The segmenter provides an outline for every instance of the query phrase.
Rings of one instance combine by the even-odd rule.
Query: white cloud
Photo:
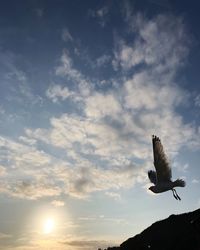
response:
[[[4,52],[0,51],[0,60],[4,68],[1,73],[3,77],[4,81],[4,85],[2,85],[2,93],[6,93],[6,97],[5,100],[9,102],[17,103],[22,104],[22,103],[28,105],[27,104],[32,106],[36,104],[41,104],[43,100],[42,99],[41,97],[33,93],[32,89],[28,75],[24,70],[21,65],[16,63],[19,59],[19,55],[9,51]],[[4,111],[1,108],[0,106],[0,113]],[[19,114],[15,114],[16,117]]]
[[[51,99],[52,99],[53,102],[58,102],[59,98],[62,100],[66,100],[69,97],[73,95],[73,92],[69,91],[70,90],[66,87],[63,87],[57,84],[53,84],[55,85],[50,85],[50,87],[48,88],[46,92],[46,96]]]
[[[66,42],[71,41],[73,41],[73,39],[68,29],[66,28],[65,27],[62,31],[62,40]]]
[[[181,172],[184,173],[188,172],[189,164],[188,163],[182,164],[178,163],[180,162],[175,161],[173,164],[173,166]]]
[[[195,102],[195,106],[200,107],[200,94],[196,96],[194,102]]]
[[[101,25],[99,26],[105,27],[106,24],[108,20],[109,7],[107,6],[102,6],[104,7],[97,9],[99,10],[90,10],[89,12],[90,16],[97,19],[99,24]]]
[[[114,114],[118,115],[121,110],[121,108],[120,104],[112,94],[102,95],[104,94],[97,93],[87,98],[86,102],[86,106],[85,111],[88,117],[98,118],[99,117],[103,117],[108,115],[113,116]]]
[[[61,60],[61,65],[57,67],[56,67],[55,71],[56,75],[63,76],[64,76],[68,75],[72,77],[76,77],[77,73],[80,74],[77,71],[72,68],[72,61],[68,54],[69,53],[65,50],[64,49],[60,62]]]
[[[139,64],[144,64],[149,67],[152,66],[154,71],[158,73],[162,73],[171,71],[170,75],[171,74],[175,73],[177,69],[183,64],[184,60],[187,55],[188,51],[187,45],[188,41],[188,37],[186,35],[186,31],[182,19],[173,16],[167,15],[159,15],[155,18],[147,21],[142,15],[133,15],[131,19],[129,16],[129,21],[130,25],[133,23],[132,31],[136,36],[133,43],[127,43],[122,39],[117,42],[117,48],[114,52],[115,56],[115,60],[112,62],[116,69],[119,64],[124,70],[128,70],[135,66]]]
[[[126,166],[129,162],[122,159],[118,159],[119,163],[117,163],[117,159],[106,169],[102,169],[101,166],[95,166],[89,158],[87,159],[81,156],[82,152],[86,152],[84,146],[86,144],[92,143],[90,141],[85,139],[85,135],[84,126],[82,129],[80,124],[78,124],[76,119],[71,121],[66,117],[62,117],[63,120],[55,119],[52,122],[53,129],[49,132],[48,137],[41,129],[39,137],[33,139],[42,140],[45,135],[48,139],[44,142],[51,144],[55,147],[61,147],[66,150],[66,155],[68,155],[68,151],[73,150],[75,153],[72,162],[67,160],[61,160],[48,155],[43,152],[38,150],[32,146],[21,144],[1,137],[1,149],[6,148],[5,154],[1,154],[0,160],[9,162],[7,164],[8,171],[5,180],[1,182],[0,188],[0,192],[19,198],[30,199],[38,199],[47,196],[54,197],[65,193],[71,196],[79,198],[85,198],[93,192],[107,190],[111,189],[128,188],[138,181],[138,176],[143,174],[143,170],[133,166],[131,167]],[[61,137],[55,136],[56,131],[59,136],[64,132],[65,135],[65,130],[68,131],[65,138],[60,140]],[[102,149],[96,152],[97,157],[105,155],[105,151],[101,152]],[[77,151],[75,143],[82,143],[81,148]],[[37,133],[31,133],[28,131],[28,135],[38,137]],[[120,162],[124,162],[125,166],[119,166]],[[98,131],[92,130],[92,133],[98,133]],[[93,142],[97,144],[98,138]],[[107,158],[109,155],[107,151]],[[2,169],[4,172],[4,167]]]
[[[156,134],[161,137],[163,143],[166,151],[171,159],[180,151],[181,147],[185,145],[189,146],[194,144],[195,138],[195,128],[190,124],[185,124],[180,116],[176,111],[177,107],[185,103],[188,97],[187,93],[175,84],[159,82],[163,75],[144,70],[130,78],[126,78],[118,89],[113,89],[106,93],[100,93],[96,91],[92,91],[88,97],[82,100],[84,113],[82,115],[72,114],[74,115],[64,114],[56,118],[51,118],[50,123],[51,127],[47,129],[26,130],[28,138],[42,141],[55,147],[61,148],[66,150],[66,154],[72,159],[75,172],[70,169],[71,164],[64,170],[65,176],[61,178],[66,185],[66,192],[72,196],[80,198],[87,197],[90,193],[104,190],[109,193],[122,188],[128,188],[134,185],[135,182],[141,183],[146,181],[146,170],[152,167],[152,158],[151,135]],[[136,163],[138,158],[142,162],[140,168]],[[70,182],[68,178],[70,172]]]
[[[5,166],[0,165],[0,177],[5,175],[6,174],[6,170]]]
[[[58,196],[60,195],[62,191],[61,188],[57,187],[55,187],[55,185],[51,183],[43,182],[38,180],[37,182],[21,181],[17,181],[19,182],[15,183],[15,186],[10,187],[6,192],[13,196],[20,198],[31,199],[37,199],[42,197],[53,196]]]
[[[121,200],[121,197],[119,193],[111,192],[106,192],[105,194],[110,197],[117,201]]]
[[[81,102],[81,113],[64,113],[59,116],[50,118],[48,128],[25,129],[25,135],[19,137],[19,142],[1,138],[0,145],[5,151],[1,154],[0,159],[8,162],[9,171],[9,178],[2,183],[1,190],[15,196],[31,199],[35,199],[45,196],[57,196],[64,194],[79,198],[84,198],[95,192],[102,191],[115,198],[119,198],[117,194],[120,189],[133,187],[135,183],[145,183],[147,179],[146,170],[152,167],[152,157],[151,134],[160,136],[168,155],[173,159],[184,145],[188,147],[199,146],[194,125],[185,123],[177,109],[180,105],[184,105],[188,98],[188,94],[173,81],[173,76],[179,67],[177,63],[185,57],[187,50],[184,44],[184,39],[182,23],[179,19],[168,20],[167,16],[159,16],[149,22],[141,16],[135,25],[134,32],[137,32],[136,41],[131,45],[123,41],[115,52],[115,64],[126,70],[131,69],[137,64],[144,63],[146,66],[124,78],[120,79],[120,84],[116,83],[114,88],[103,91],[94,90],[92,81],[87,79],[73,64],[68,52],[64,50],[60,60],[60,65],[54,70],[57,76],[66,78],[75,84],[70,84],[70,89],[57,84],[51,85],[45,93],[54,103],[71,97]],[[62,159],[46,152],[49,148],[62,151]],[[174,49],[169,49],[166,39],[168,36],[169,44]],[[180,34],[174,35],[178,26]],[[74,101],[76,108],[80,103]],[[16,182],[11,182],[10,179],[16,179]],[[53,200],[60,201],[58,197]],[[139,39],[143,39],[141,45]],[[160,46],[163,45],[163,52]],[[118,82],[118,78],[113,80]]]
[[[193,179],[192,182],[194,184],[198,184],[200,181],[197,179]]]
[[[12,163],[15,167],[22,166],[22,165],[26,167],[27,166],[31,164],[37,167],[50,163],[50,159],[48,155],[42,151],[36,149],[36,148],[26,145],[21,144],[6,138],[0,137],[0,147],[7,150],[7,152],[3,151],[2,150],[1,159],[5,159],[9,160],[10,164]]]
[[[36,144],[37,141],[35,139],[31,139],[24,136],[20,136],[19,139],[20,141],[24,143],[29,145],[33,145]]]
[[[73,67],[73,64],[72,59],[71,59],[67,50],[63,50],[63,53],[60,60],[61,64],[61,65],[55,68],[55,74],[61,77],[66,77],[70,79],[73,82],[77,84],[77,86],[75,86],[75,91],[76,89],[77,94],[76,98],[81,98],[82,95],[84,97],[89,95],[92,89],[92,85],[80,71]]]
[[[111,58],[109,55],[103,54],[105,55],[103,55],[96,59],[97,66],[100,67],[104,65],[108,64]]]
[[[187,97],[187,93],[183,91],[183,90],[176,86],[159,83],[157,79],[156,80],[156,75],[149,74],[146,72],[140,72],[142,73],[135,74],[132,79],[127,80],[124,85],[125,89],[125,104],[127,108],[138,109],[143,108],[149,110],[167,109],[173,108],[182,103],[186,101]]]
[[[53,196],[53,197],[61,195],[62,189],[57,186],[53,185],[52,183],[48,183],[47,181],[44,182],[40,180],[30,181],[22,180],[14,181],[10,181],[9,179],[6,181],[2,181],[0,184],[0,192],[6,194],[10,196],[19,198],[24,199],[33,200],[38,199],[44,197]],[[36,172],[35,175],[37,175]]]
[[[54,200],[50,203],[54,206],[57,207],[61,207],[65,205],[65,202],[60,200]]]
[[[96,11],[96,15],[100,17],[102,17],[108,14],[108,10],[109,10],[107,6],[105,6],[101,8]]]
[[[0,137],[0,147],[1,151],[0,162],[6,162],[5,166],[1,166],[2,174],[6,173],[6,177],[1,181],[0,190],[2,192],[12,196],[29,199],[36,199],[40,197],[47,196],[55,196],[61,193],[60,189],[50,178],[52,170],[49,170],[48,167],[52,162],[52,157],[43,152],[37,149],[31,145],[25,145],[6,138]]]

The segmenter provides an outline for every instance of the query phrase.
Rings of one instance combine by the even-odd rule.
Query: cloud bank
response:
[[[52,115],[47,127],[25,128],[24,134],[15,139],[0,137],[0,147],[1,151],[0,162],[1,166],[0,171],[1,184],[0,191],[15,197],[30,199],[38,199],[44,197],[58,197],[63,194],[78,198],[85,198],[95,192],[103,192],[110,197],[120,200],[119,190],[133,187],[135,183],[146,183],[146,171],[152,164],[151,134],[156,134],[161,137],[167,152],[171,158],[177,155],[183,146],[199,147],[197,141],[199,137],[193,124],[186,123],[178,112],[178,108],[187,104],[190,95],[178,84],[175,77],[186,60],[189,50],[187,33],[182,19],[169,15],[160,15],[149,20],[140,14],[126,13],[125,20],[129,26],[129,35],[134,34],[134,39],[119,38],[115,43],[112,60],[104,54],[96,60],[99,67],[103,67],[105,63],[110,63],[114,71],[120,71],[121,78],[111,78],[112,88],[98,89],[95,84],[96,79],[91,79],[83,74],[74,64],[69,52],[64,48],[58,64],[54,69],[54,76],[58,83],[50,84],[45,93],[47,99],[55,105],[73,105],[76,111],[64,112],[60,115]],[[64,29],[61,37],[65,42],[73,40],[68,30]],[[107,14],[107,10],[102,9],[97,11],[94,15],[102,18]],[[56,198],[51,202],[55,206],[63,206],[63,202]],[[68,84],[61,84],[62,80],[66,80]],[[195,104],[198,105],[198,97]],[[51,152],[57,152],[57,155]]]

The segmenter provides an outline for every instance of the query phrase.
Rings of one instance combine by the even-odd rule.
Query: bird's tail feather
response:
[[[186,183],[185,181],[181,179],[177,179],[177,180],[172,183],[174,183],[174,187],[185,187]]]

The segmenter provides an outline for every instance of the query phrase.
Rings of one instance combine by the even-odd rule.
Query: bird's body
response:
[[[172,189],[173,195],[177,200],[181,200],[177,193],[175,189],[175,187],[184,187],[185,185],[185,181],[181,179],[177,179],[176,181],[172,181],[171,179],[172,177],[171,168],[168,161],[163,149],[163,147],[159,138],[158,137],[153,135],[152,138],[153,150],[154,160],[154,164],[156,171],[150,170],[148,174],[150,180],[154,185],[148,189],[155,193],[160,193],[165,192]]]
[[[165,182],[158,184],[154,186],[152,186],[150,190],[154,192],[155,193],[160,193],[165,192],[172,189],[173,187],[174,189],[173,182],[168,182],[164,183]]]

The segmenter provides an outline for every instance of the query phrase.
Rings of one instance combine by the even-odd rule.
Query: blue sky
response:
[[[200,90],[199,83],[200,43],[198,3],[194,1],[145,0],[141,1],[88,1],[66,1],[62,0],[54,1],[7,1],[1,2],[0,15],[0,202],[0,249],[36,250],[43,249],[97,249],[119,244],[124,240],[138,233],[154,222],[175,213],[190,211],[200,206],[200,171],[199,167],[200,135],[199,119],[200,115]],[[183,201],[177,202],[170,192],[159,195],[153,195],[148,192],[149,183],[146,172],[153,167],[151,137],[152,133],[160,137],[173,169],[173,178],[184,178],[187,184],[186,188],[177,190]]]

